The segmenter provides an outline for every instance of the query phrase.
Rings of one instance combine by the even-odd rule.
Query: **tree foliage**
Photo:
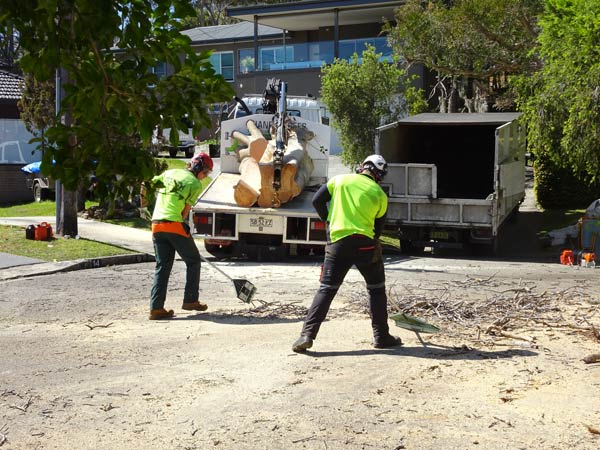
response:
[[[379,61],[382,55],[376,53],[374,48],[369,45],[360,58],[355,52],[350,61],[338,59],[332,64],[322,69],[322,81],[321,98],[333,116],[333,124],[340,132],[340,140],[343,150],[341,154],[342,161],[347,165],[358,165],[365,157],[374,152],[376,128],[385,123],[395,120],[408,112],[409,103],[398,94],[402,82],[408,80],[405,70],[401,69],[395,62]],[[408,92],[411,97],[419,98],[419,93],[410,87]]]
[[[573,168],[575,172],[587,175],[589,180],[596,180],[600,171],[600,49],[600,3],[593,0],[547,0],[546,10],[540,21],[541,28],[539,53],[544,62],[543,68],[532,77],[520,78],[520,105],[526,116],[529,126],[529,141],[537,153],[545,153],[561,166]]]
[[[236,19],[227,16],[226,11],[229,8],[238,6],[255,5],[257,2],[250,0],[189,0],[195,11],[195,15],[185,19],[183,23],[184,28],[189,28],[220,25],[234,23]],[[292,0],[264,0],[260,3],[266,4],[285,3]]]
[[[18,61],[21,53],[20,49],[18,36],[16,36],[13,28],[9,22],[7,26],[0,28],[0,69],[13,73],[20,73],[18,65]]]
[[[538,61],[530,56],[538,33],[536,17],[542,10],[543,0],[513,0],[509,1],[487,0],[407,0],[396,12],[396,25],[387,27],[395,52],[409,63],[421,63],[438,74],[438,82],[432,95],[438,95],[441,111],[455,112],[462,107],[470,111],[488,109],[494,102],[500,110],[512,104],[510,98],[502,97],[507,91],[507,80],[512,74],[531,73],[538,67]]]
[[[18,105],[20,112],[20,116],[29,132],[36,136],[50,126],[54,125],[56,118],[55,93],[55,85],[54,80],[50,80],[42,82],[37,81],[32,74],[26,74],[24,91]]]
[[[574,182],[588,188],[588,195],[578,194],[580,198],[587,202],[599,195],[600,177],[600,49],[600,3],[594,0],[547,0],[545,10],[540,20],[539,53],[544,63],[542,68],[532,76],[522,77],[518,80],[519,104],[528,124],[528,142],[539,163],[535,171],[551,169],[551,173],[564,173],[560,178],[563,188]],[[559,188],[550,186],[558,177],[547,176],[535,180],[538,199],[542,205],[563,206],[565,202],[555,203],[553,195],[546,195],[546,191],[555,191]],[[565,169],[572,174],[571,179],[565,175]],[[589,195],[590,187],[593,195]]]
[[[177,141],[176,130],[183,127],[180,118],[186,114],[194,123],[194,132],[198,133],[201,127],[211,125],[206,105],[231,98],[233,92],[229,85],[220,75],[216,75],[209,61],[207,51],[197,56],[191,46],[189,38],[180,33],[182,19],[194,14],[188,0],[131,0],[127,1],[97,0],[4,0],[0,20],[0,32],[5,34],[12,25],[18,32],[23,53],[20,64],[24,71],[33,75],[38,82],[48,81],[60,67],[68,74],[62,81],[64,92],[61,114],[66,119],[50,126],[44,136],[47,143],[42,164],[43,172],[61,180],[66,189],[75,190],[81,181],[93,171],[100,182],[100,190],[115,197],[130,195],[131,186],[135,188],[154,174],[154,165],[151,155],[146,151],[155,125],[173,129],[172,140]],[[151,71],[158,63],[168,63],[174,70],[169,76],[160,79]]]

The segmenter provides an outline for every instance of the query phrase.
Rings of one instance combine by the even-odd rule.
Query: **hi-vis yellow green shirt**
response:
[[[331,196],[328,219],[331,243],[353,234],[360,234],[374,238],[374,220],[384,216],[387,212],[388,200],[386,194],[376,182],[368,176],[359,174],[337,175],[328,181],[327,188]]]
[[[152,181],[157,187],[157,198],[155,208],[152,216],[152,220],[165,220],[177,222],[185,221],[181,215],[184,208],[187,205],[193,206],[201,193],[210,180],[208,177],[201,181],[191,172],[185,169],[172,169],[166,171],[159,175],[154,177]]]

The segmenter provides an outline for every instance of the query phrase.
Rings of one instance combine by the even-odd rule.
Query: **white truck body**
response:
[[[240,178],[238,157],[227,149],[235,145],[232,136],[233,131],[246,132],[246,123],[251,118],[263,133],[268,134],[274,116],[267,114],[253,114],[253,115],[221,122],[220,154],[220,171],[200,196],[190,213],[190,223],[194,237],[205,239],[205,248],[215,256],[238,255],[245,254],[260,258],[285,256],[283,254],[312,253],[324,247],[326,240],[325,227],[318,217],[312,205],[312,197],[317,188],[327,181],[329,152],[331,141],[331,130],[329,126],[299,117],[293,117],[297,124],[305,127],[315,133],[315,138],[308,142],[307,150],[314,163],[314,169],[307,185],[299,196],[278,208],[246,207],[239,207],[234,200],[234,187]]]
[[[326,125],[330,125],[330,118],[325,105],[315,98],[300,96],[287,96],[286,101],[288,115],[296,118]],[[261,95],[245,95],[242,99],[252,114],[261,114],[263,111],[263,105],[264,97]],[[330,154],[335,155],[339,154],[342,149],[335,129],[331,128],[331,143],[329,147]],[[231,114],[233,118],[243,117],[247,114],[238,103]]]
[[[389,193],[388,224],[399,229],[401,245],[404,249],[431,247],[461,247],[466,244],[477,245],[489,252],[495,252],[500,231],[506,219],[518,208],[525,196],[525,129],[518,123],[518,113],[488,113],[484,114],[419,114],[379,128],[377,150],[388,162],[389,170],[382,186]]]

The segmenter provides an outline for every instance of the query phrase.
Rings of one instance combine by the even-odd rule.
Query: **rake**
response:
[[[237,297],[239,299],[245,303],[251,303],[253,297],[257,289],[251,282],[245,279],[235,279],[231,277],[221,269],[201,255],[200,255],[202,260],[214,269],[220,273],[232,282],[235,288]]]
[[[405,313],[400,312],[389,316],[390,319],[395,321],[396,326],[407,329],[414,332],[419,340],[424,347],[427,344],[421,339],[420,333],[436,333],[442,330],[436,326],[428,323],[424,321],[413,316],[409,315]]]

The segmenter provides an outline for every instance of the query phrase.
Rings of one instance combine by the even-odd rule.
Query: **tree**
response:
[[[148,149],[154,127],[171,128],[171,142],[177,143],[177,129],[184,127],[180,118],[186,115],[193,121],[195,134],[210,123],[207,105],[228,100],[233,94],[231,87],[220,75],[216,75],[209,61],[209,51],[196,56],[189,38],[180,33],[182,20],[195,13],[187,0],[134,0],[124,1],[100,0],[93,2],[82,0],[5,0],[0,18],[0,33],[6,34],[11,25],[17,30],[23,52],[20,64],[24,71],[32,74],[40,82],[50,79],[59,67],[69,75],[62,80],[65,95],[61,103],[61,116],[67,118],[49,127],[44,136],[46,148],[42,162],[42,171],[59,180],[71,192],[93,171],[98,179],[100,195],[127,198],[138,190],[141,183],[154,175],[154,163]],[[172,75],[159,79],[152,70],[158,63],[168,63],[173,69]],[[76,217],[68,217],[69,229],[64,229],[63,234],[76,234]]]
[[[545,12],[540,19],[539,54],[544,66],[532,76],[522,77],[518,81],[519,105],[528,123],[528,144],[536,156],[536,193],[541,206],[571,206],[575,203],[586,205],[600,194],[600,142],[598,138],[600,119],[600,71],[598,43],[600,39],[600,4],[595,0],[547,0]],[[548,194],[559,190],[573,193],[560,199]],[[546,175],[537,179],[542,167]],[[577,194],[571,190],[574,185],[578,186]],[[565,176],[565,171],[572,173],[571,177]],[[549,170],[551,175],[559,174],[563,176],[547,176]],[[559,178],[561,186],[554,185]]]
[[[350,61],[338,59],[332,64],[322,69],[322,86],[321,93],[322,99],[333,116],[333,124],[340,132],[340,140],[343,150],[341,154],[342,161],[347,165],[357,165],[374,151],[376,127],[407,114],[410,102],[407,102],[398,95],[401,83],[408,80],[405,70],[401,69],[395,62],[380,61],[382,54],[377,54],[373,46],[368,46],[360,58],[355,52]],[[407,89],[408,96],[419,97],[419,93],[412,88]]]
[[[186,18],[183,25],[185,29],[197,27],[212,26],[232,23],[237,20],[227,17],[226,10],[232,7],[257,4],[255,1],[243,0],[190,0],[191,5],[194,7],[195,15],[191,17]],[[264,0],[260,3],[266,4],[283,3],[291,1],[289,0]]]
[[[7,25],[0,30],[0,69],[13,73],[19,73],[18,61],[20,54],[19,40],[15,33],[13,28],[9,22]]]
[[[24,81],[25,88],[22,97],[18,103],[21,118],[25,124],[27,130],[35,136],[37,136],[41,133],[43,134],[46,129],[55,123],[56,119],[55,92],[55,85],[54,80],[50,80],[42,82],[37,81],[31,74],[26,74]]]
[[[531,56],[531,50],[535,47],[538,30],[536,18],[543,8],[543,0],[513,0],[509,1],[487,0],[407,0],[396,12],[396,26],[386,26],[396,54],[410,63],[420,63],[437,73],[438,81],[431,95],[436,96],[442,112],[456,112],[463,108],[471,112],[488,110],[493,106],[498,109],[514,108],[513,98],[507,95],[510,75],[534,72],[539,66],[539,61]]]

